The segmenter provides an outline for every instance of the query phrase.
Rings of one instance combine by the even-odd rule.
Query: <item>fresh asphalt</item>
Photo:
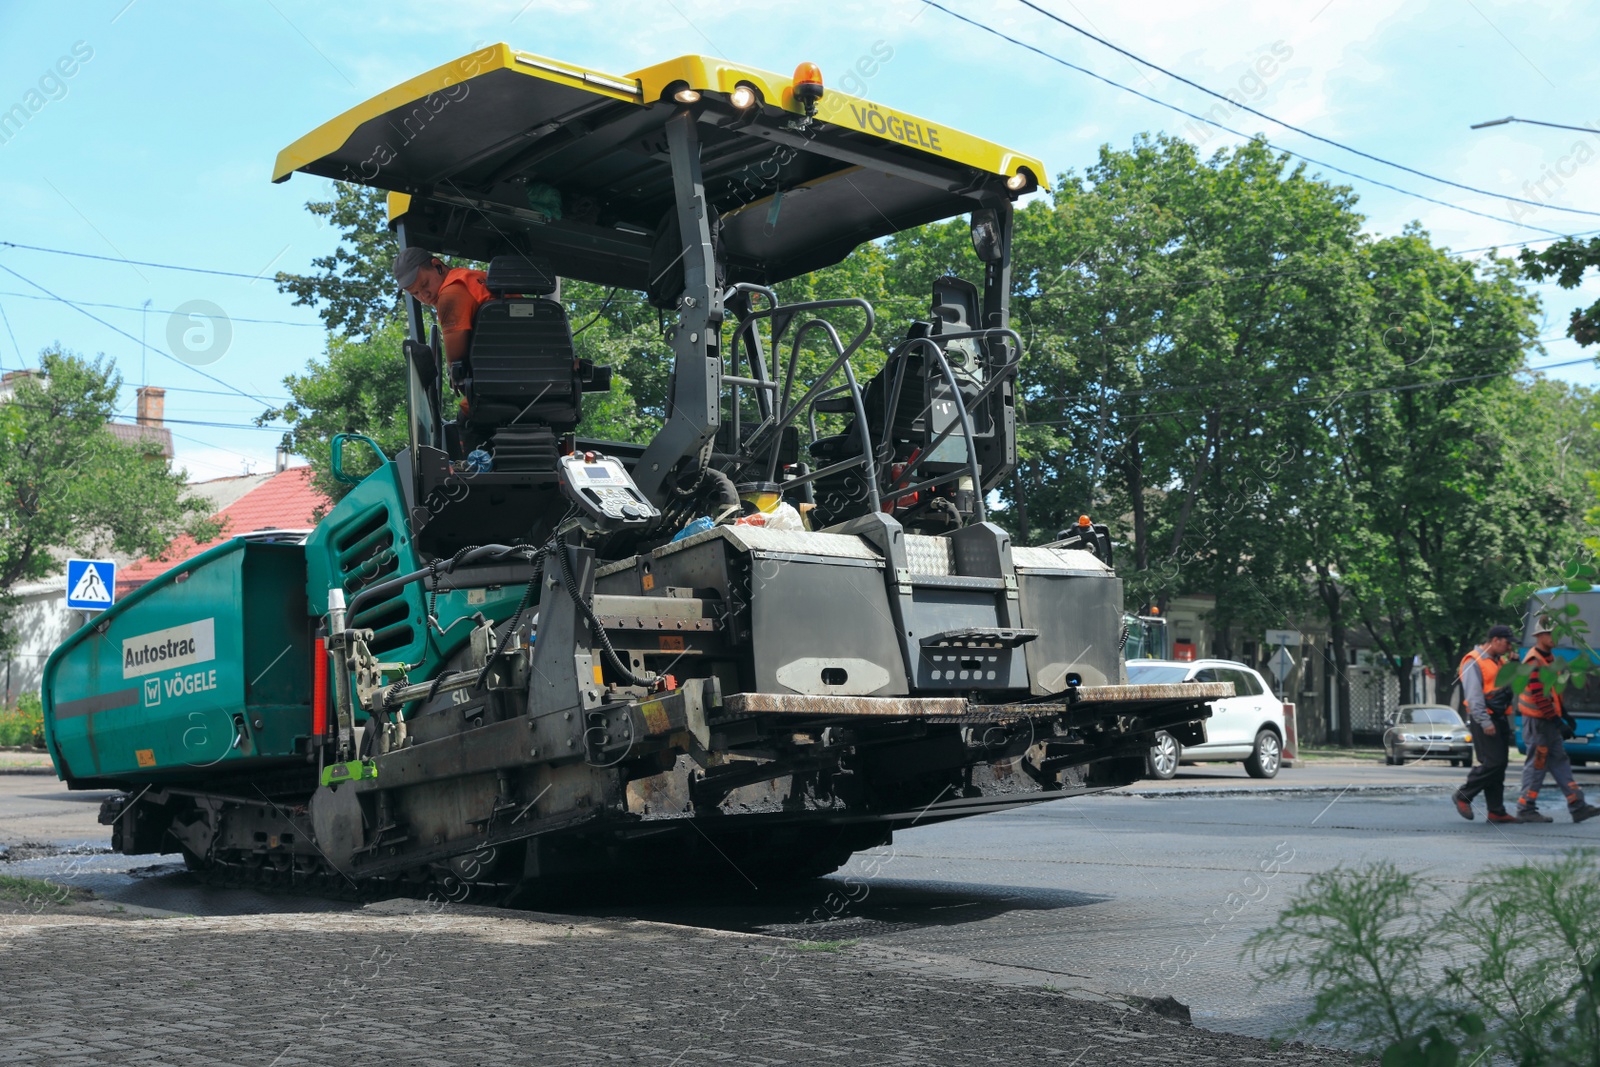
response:
[[[1302,764],[1264,782],[1248,778],[1238,765],[1184,767],[1176,779],[898,833],[892,845],[861,854],[835,876],[784,893],[691,903],[609,902],[586,911],[592,914],[770,934],[818,942],[863,941],[888,949],[994,966],[1012,982],[1056,989],[1172,996],[1190,1007],[1196,1025],[1257,1036],[1294,1035],[1307,1000],[1303,990],[1258,985],[1242,947],[1251,933],[1269,926],[1308,876],[1338,866],[1383,860],[1424,875],[1448,895],[1457,895],[1483,867],[1550,857],[1575,846],[1600,843],[1600,820],[1575,827],[1556,806],[1553,825],[1494,826],[1460,819],[1448,799],[1466,771],[1439,765],[1392,767],[1372,764]],[[169,857],[117,857],[107,852],[108,831],[94,820],[102,794],[69,793],[49,775],[0,774],[0,846],[10,847],[0,873],[47,877],[88,887],[110,901],[199,915],[346,909],[348,905],[201,888]],[[1600,776],[1579,770],[1579,781],[1600,792]]]

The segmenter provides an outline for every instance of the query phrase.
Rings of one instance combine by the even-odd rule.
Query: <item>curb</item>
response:
[[[1405,795],[1448,794],[1459,788],[1459,784],[1352,784],[1346,786],[1320,785],[1296,786],[1289,785],[1264,787],[1251,785],[1175,787],[1159,789],[1140,789],[1125,787],[1096,795],[1101,796],[1131,796],[1145,798],[1159,798],[1169,796],[1201,796],[1230,797],[1244,795],[1295,796],[1343,795],[1348,794],[1379,795]]]

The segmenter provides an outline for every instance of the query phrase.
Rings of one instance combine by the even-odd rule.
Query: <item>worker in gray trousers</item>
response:
[[[1600,808],[1586,802],[1582,791],[1574,779],[1570,761],[1564,746],[1562,697],[1550,690],[1551,677],[1545,677],[1543,669],[1554,665],[1554,641],[1550,619],[1540,616],[1534,631],[1535,644],[1523,658],[1523,663],[1535,669],[1518,701],[1526,759],[1521,776],[1516,821],[1527,823],[1550,823],[1553,818],[1538,811],[1537,799],[1547,774],[1552,776],[1565,797],[1572,821],[1582,822],[1600,813]]]

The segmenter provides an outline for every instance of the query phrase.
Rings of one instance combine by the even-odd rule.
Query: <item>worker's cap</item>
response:
[[[1493,640],[1498,638],[1513,641],[1516,639],[1515,634],[1508,625],[1498,624],[1491,627],[1488,632],[1488,639]]]
[[[1533,631],[1534,635],[1553,633],[1553,623],[1550,617],[1545,615],[1540,615],[1537,619]]]
[[[405,249],[396,257],[392,269],[393,274],[400,289],[405,289],[413,284],[420,269],[431,264],[436,257],[429,250],[419,247],[410,247]]]

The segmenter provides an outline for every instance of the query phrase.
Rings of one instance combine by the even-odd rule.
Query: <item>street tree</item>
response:
[[[1584,274],[1591,268],[1600,268],[1600,237],[1592,237],[1587,241],[1565,236],[1540,250],[1525,247],[1519,254],[1518,261],[1528,277],[1535,281],[1554,279],[1561,288],[1571,290],[1581,286]],[[1600,299],[1586,307],[1574,310],[1569,321],[1568,334],[1582,346],[1594,345],[1600,338]]]
[[[1358,256],[1361,220],[1348,189],[1318,181],[1258,140],[1203,159],[1182,139],[1141,137],[1126,151],[1105,148],[1084,175],[1063,175],[1050,204],[1034,204],[1019,215],[1018,321],[1030,348],[1020,401],[1026,412],[1025,463],[1030,522],[1052,530],[1091,510],[1107,517],[1132,556],[1122,564],[1136,602],[1160,604],[1183,592],[1215,592],[1219,606],[1218,627],[1280,625],[1304,608],[1303,555],[1295,555],[1281,508],[1297,506],[1278,491],[1283,466],[1310,448],[1300,428],[1319,394],[1337,390],[1366,301]]]
[[[1574,469],[1557,478],[1557,454],[1541,431],[1540,395],[1512,378],[1535,342],[1538,299],[1519,284],[1511,261],[1491,258],[1474,263],[1454,259],[1414,226],[1404,234],[1374,242],[1367,256],[1377,307],[1362,347],[1367,381],[1333,411],[1333,473],[1342,481],[1352,503],[1349,525],[1330,556],[1361,628],[1396,673],[1403,697],[1410,693],[1414,657],[1418,656],[1442,678],[1453,678],[1457,659],[1497,618],[1501,591],[1555,555],[1564,558],[1578,545],[1582,474]],[[1402,335],[1389,332],[1396,321],[1407,324]]]
[[[275,278],[279,291],[295,295],[294,306],[314,306],[330,333],[361,338],[375,335],[401,313],[400,300],[392,275],[392,264],[398,248],[387,223],[386,195],[382,191],[335,181],[332,200],[307,202],[306,209],[339,230],[339,241],[333,253],[311,260],[316,273],[302,275],[280,271]]]
[[[56,345],[41,352],[39,375],[15,379],[13,396],[0,404],[0,604],[17,585],[58,572],[63,554],[97,555],[109,552],[157,555],[181,532],[205,541],[215,536],[219,527],[208,518],[212,508],[202,499],[186,493],[184,472],[170,470],[156,443],[124,444],[106,426],[115,413],[121,380],[111,360],[85,358]]]

